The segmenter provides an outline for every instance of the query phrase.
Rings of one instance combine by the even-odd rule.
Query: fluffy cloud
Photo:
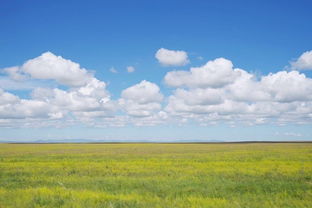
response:
[[[294,70],[312,70],[312,51],[307,51],[303,53],[296,61],[292,62],[291,63],[291,68]]]
[[[98,116],[94,112],[101,112],[100,116],[110,116],[116,109],[116,104],[110,100],[110,95],[105,89],[105,83],[93,78],[91,82],[84,86],[77,88],[72,88],[68,90],[63,90],[56,88],[52,89],[48,88],[37,88],[33,90],[31,99],[22,99],[10,93],[4,91],[0,88],[0,119],[26,119],[31,118],[54,119],[70,118],[73,116],[85,114],[94,117]],[[80,119],[77,116],[76,119]]]
[[[10,67],[3,70],[14,80],[22,80],[28,78],[28,77],[36,79],[49,80],[54,80],[60,84],[68,86],[73,87],[81,86],[87,84],[92,78],[94,75],[85,69],[80,67],[80,65],[70,60],[65,59],[60,56],[57,56],[50,52],[46,52],[39,56],[26,62],[22,66]]]
[[[146,125],[156,125],[171,122],[181,122],[196,121],[200,125],[210,125],[218,123],[228,123],[233,126],[242,123],[249,125],[268,123],[280,124],[297,123],[312,123],[312,79],[297,71],[281,71],[258,77],[248,71],[234,67],[231,61],[223,58],[219,58],[208,62],[202,66],[190,68],[186,71],[169,71],[164,78],[165,83],[174,89],[165,99],[158,85],[144,80],[123,90],[119,99],[112,100],[105,82],[98,80],[89,70],[81,68],[78,64],[51,53],[45,53],[38,57],[30,60],[23,65],[2,69],[8,75],[0,77],[0,126],[12,126],[39,127],[49,125],[57,126],[72,125],[79,123],[100,127],[109,126],[123,126],[131,124],[139,126]],[[29,98],[21,98],[7,90],[19,90],[8,85],[19,85],[20,83],[31,92]],[[48,80],[53,80],[54,85],[42,85]],[[57,83],[65,85],[57,89]],[[34,80],[37,84],[31,84]]]
[[[186,52],[177,50],[178,51],[173,50],[169,50],[164,48],[161,48],[156,52],[155,57],[159,62],[161,64],[165,66],[182,66],[188,64],[189,62],[188,56]]]
[[[169,85],[177,88],[169,98],[168,104],[165,109],[172,116],[176,116],[179,120],[188,119],[193,119],[202,123],[206,123],[218,121],[237,122],[244,122],[249,124],[253,124],[269,122],[285,123],[290,122],[309,122],[312,118],[312,79],[308,78],[297,71],[282,71],[275,73],[271,73],[265,76],[258,78],[244,70],[240,69],[235,69],[230,61],[222,58],[210,61],[205,65],[197,68],[191,68],[190,71],[176,71],[168,72],[165,78],[165,82]]]
[[[214,88],[218,88],[234,82],[236,78],[240,76],[241,70],[237,69],[233,69],[233,65],[231,61],[223,58],[219,58],[212,61],[207,62],[206,64],[200,67],[195,67],[190,69],[190,71],[176,71],[168,72],[165,77],[165,81],[169,86],[176,87],[182,87],[184,86],[192,88],[206,88],[210,87]]]
[[[79,64],[63,58],[61,56],[57,56],[50,52],[47,52],[36,58],[30,60],[25,63],[21,68],[22,71],[29,74],[32,78],[39,79],[50,79],[55,80],[59,83],[64,85],[73,86],[80,86],[84,85],[89,82],[93,75],[83,68],[81,68]]]
[[[238,101],[253,102],[267,101],[282,102],[307,101],[312,99],[312,79],[308,78],[303,74],[301,74],[297,71],[282,71],[275,73],[271,73],[265,76],[263,76],[257,81],[254,75],[250,74],[246,71],[242,71],[241,76],[237,78],[235,82],[225,88],[229,94],[230,98]]]
[[[163,98],[163,96],[160,92],[160,90],[158,86],[155,84],[144,80],[137,84],[132,86],[122,91],[121,96],[122,98],[135,101],[138,103],[143,104],[156,102],[160,102]]]
[[[189,90],[181,89],[177,89],[175,92],[175,96],[186,101],[184,102],[188,105],[208,105],[219,104],[223,101],[222,98],[223,91],[215,89],[204,89],[199,88],[195,89],[191,89]]]
[[[260,83],[262,87],[263,91],[267,92],[271,95],[271,99],[278,102],[286,102],[303,101],[312,100],[312,79],[308,78],[303,74],[298,73],[300,72],[294,71],[289,72],[281,71],[274,74],[270,74],[262,78]]]
[[[11,104],[11,103],[15,103],[19,101],[19,98],[16,96],[10,93],[3,91],[5,90],[0,89],[0,105]]]
[[[163,99],[163,95],[160,92],[160,91],[159,87],[155,84],[144,80],[138,84],[132,86],[122,91],[121,95],[121,99],[119,99],[119,103],[129,115],[133,116],[142,117],[150,116],[161,109],[161,104],[160,104]]]
[[[96,115],[89,112],[97,111],[101,111],[108,115],[115,110],[114,105],[110,99],[110,95],[105,89],[105,83],[93,78],[91,82],[86,85],[79,88],[73,88],[67,91],[56,88],[54,89],[49,89],[39,88],[35,89],[32,93],[32,97],[33,99],[42,101],[58,108],[61,114],[69,112],[88,112],[92,115]]]
[[[106,83],[95,78],[88,70],[81,68],[78,64],[48,52],[36,58],[29,60],[19,67],[12,67],[4,69],[11,79],[4,79],[4,81],[18,82],[20,83],[31,82],[32,79],[50,80],[54,80],[60,84],[68,86],[67,90],[57,88],[41,87],[33,85],[30,99],[22,99],[1,89],[0,92],[0,120],[5,118],[8,122],[10,118],[19,119],[28,119],[32,118],[41,119],[65,119],[66,121],[73,119],[80,120],[79,116],[86,117],[96,117],[111,116],[117,108],[115,103],[110,99],[110,95],[106,88]],[[25,80],[21,80],[19,76],[28,76]]]
[[[10,93],[6,92],[4,92],[1,88],[0,91],[0,118],[3,119],[15,119],[36,118],[48,118],[52,116],[49,116],[56,112],[56,109],[52,106],[51,106],[44,102],[37,100],[33,100],[21,99],[18,97]]]
[[[8,74],[11,79],[14,80],[20,81],[23,80],[27,79],[27,77],[21,70],[18,66],[16,66],[12,67],[4,68],[3,71]]]

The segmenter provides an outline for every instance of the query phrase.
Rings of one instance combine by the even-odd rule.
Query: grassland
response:
[[[233,208],[287,207],[292,208],[301,207],[312,208],[312,143],[256,144],[251,144],[0,144],[0,208],[61,207],[100,207],[117,208],[121,207],[172,208],[226,207]]]

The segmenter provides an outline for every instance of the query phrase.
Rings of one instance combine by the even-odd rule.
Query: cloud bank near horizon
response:
[[[25,61],[24,65],[5,68],[1,70],[4,75],[0,80],[0,127],[41,127],[50,126],[63,127],[69,125],[81,124],[98,127],[135,125],[140,126],[146,126],[173,123],[181,124],[190,122],[205,126],[225,123],[232,126],[243,125],[272,124],[276,125],[293,124],[310,124],[312,120],[312,80],[300,71],[312,69],[312,51],[306,51],[297,60],[290,62],[289,70],[283,70],[258,77],[244,69],[236,68],[230,60],[223,58],[214,59],[199,67],[192,67],[188,70],[180,70],[168,71],[163,79],[165,85],[172,89],[172,93],[166,97],[161,91],[161,85],[144,80],[121,91],[118,99],[112,99],[106,83],[96,78],[93,71],[83,68],[77,63],[49,52],[44,53],[38,57]],[[187,52],[170,50],[162,48],[156,52],[155,57],[161,66],[184,66],[190,62]],[[14,93],[8,84],[20,86],[16,88],[30,90],[29,98],[23,98]],[[126,70],[130,73],[136,73],[134,66],[128,66]],[[46,82],[54,82],[54,87],[43,84]]]

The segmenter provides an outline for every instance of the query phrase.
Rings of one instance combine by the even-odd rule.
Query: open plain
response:
[[[312,208],[312,143],[274,143],[198,144],[139,144],[0,144],[0,208],[63,207],[132,207],[142,207],[151,208],[155,207],[182,208],[197,207],[228,208],[287,207],[291,208],[300,207]]]

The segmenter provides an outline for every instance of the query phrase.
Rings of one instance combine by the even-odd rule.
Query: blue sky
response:
[[[0,98],[0,140],[60,139],[64,138],[146,140],[152,139],[159,140],[191,139],[198,140],[305,140],[312,139],[312,99],[309,94],[312,90],[311,80],[312,50],[311,1],[118,1],[12,1],[2,0],[0,6],[0,87],[2,91]],[[200,80],[190,71],[190,67],[197,67],[197,72],[207,75],[207,79]],[[81,94],[81,89],[92,82],[93,94]],[[69,67],[73,67],[77,62],[80,66],[70,73]],[[164,49],[161,57],[157,59],[156,54],[160,49]],[[189,73],[183,77],[174,71],[183,71]],[[126,72],[129,65],[135,68],[134,72]],[[24,78],[17,78],[12,76],[13,71]],[[59,77],[68,69],[68,77]],[[47,64],[47,60],[55,61],[54,65]],[[65,104],[59,100],[70,98]],[[244,71],[235,72],[236,67]],[[240,80],[249,79],[248,84]],[[229,60],[234,67],[227,65]],[[117,73],[111,73],[113,67]],[[220,72],[213,75],[215,69]],[[25,66],[26,61],[32,62]]]

